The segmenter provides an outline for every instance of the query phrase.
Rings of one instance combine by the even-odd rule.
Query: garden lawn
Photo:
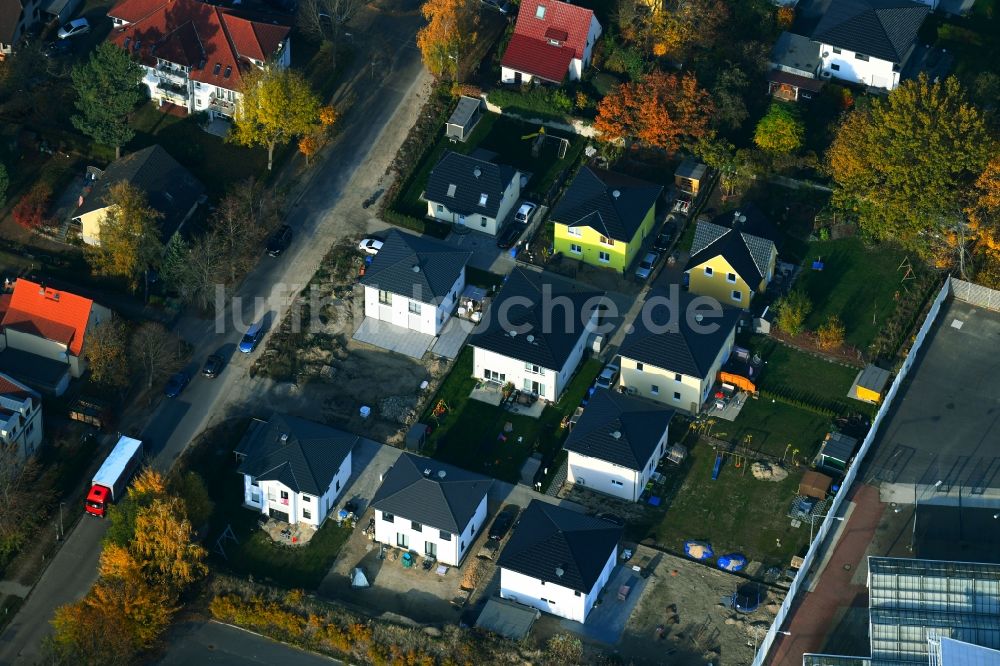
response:
[[[662,520],[652,531],[657,543],[681,553],[686,540],[702,540],[711,544],[717,556],[733,552],[743,553],[749,560],[762,562],[766,566],[786,566],[808,540],[808,525],[792,528],[787,513],[797,490],[801,472],[792,471],[787,478],[778,483],[757,480],[750,474],[726,461],[717,480],[711,479],[715,457],[713,449],[703,444],[694,446],[685,464],[687,474],[684,483],[671,503]]]
[[[296,547],[276,543],[256,525],[261,514],[243,507],[243,478],[237,474],[233,451],[245,432],[248,420],[238,420],[222,424],[204,435],[186,455],[180,469],[184,471],[192,470],[201,476],[215,505],[205,545],[210,554],[211,563],[243,576],[251,575],[258,581],[272,581],[279,585],[310,590],[315,589],[328,572],[341,548],[351,534],[350,528],[340,528],[334,520],[328,520],[306,546]],[[216,545],[227,526],[231,526],[238,542],[227,539],[220,541],[226,556],[218,552]]]
[[[810,459],[817,451],[823,436],[829,431],[830,419],[810,411],[780,402],[762,399],[749,399],[734,422],[717,420],[710,434],[719,439],[748,445],[750,449],[778,457],[786,455],[790,457],[793,450],[798,449],[798,460]]]
[[[895,294],[903,289],[902,281],[905,271],[898,268],[907,256],[899,251],[883,247],[868,250],[857,237],[830,241],[816,241],[811,243],[803,263],[803,269],[794,287],[805,292],[812,304],[812,311],[805,321],[806,329],[815,330],[832,315],[838,315],[846,328],[845,343],[861,350],[866,350],[876,336],[880,328],[896,309]],[[824,267],[822,271],[815,271],[810,268],[814,260],[822,260]],[[918,260],[914,257],[909,259],[919,271]]]
[[[497,154],[495,162],[509,165],[533,175],[524,192],[543,194],[553,185],[560,171],[572,165],[587,142],[582,136],[550,131],[551,136],[564,136],[571,141],[564,159],[558,159],[557,145],[554,141],[547,139],[537,159],[531,156],[532,141],[520,138],[538,131],[538,126],[525,123],[493,113],[485,113],[466,142],[451,142],[443,133],[425,155],[398,197],[395,207],[399,213],[419,218],[426,216],[427,204],[419,198],[425,189],[429,174],[447,150],[469,155],[479,147]]]
[[[473,350],[467,346],[459,356],[450,374],[431,403],[431,407],[443,400],[449,410],[428,440],[428,449],[436,459],[513,483],[517,482],[525,460],[537,450],[547,459],[551,459],[561,446],[565,433],[559,426],[563,416],[569,414],[578,406],[600,371],[601,363],[593,358],[584,361],[557,405],[546,407],[539,419],[512,413],[482,402],[470,399],[469,394],[479,381],[472,376]],[[511,432],[503,433],[504,425],[509,422],[512,426]],[[424,415],[424,422],[434,422],[429,413]]]
[[[824,406],[842,413],[856,408],[858,404],[846,397],[857,374],[857,369],[834,363],[791,348],[770,338],[755,338],[751,346],[766,362],[757,385],[762,390],[776,392],[783,395],[799,396],[808,402],[810,397],[816,398]]]

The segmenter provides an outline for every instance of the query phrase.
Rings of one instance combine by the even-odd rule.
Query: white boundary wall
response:
[[[967,300],[964,295],[968,293],[981,298],[988,298],[978,291],[986,289],[966,282],[950,279],[945,281],[916,336],[913,344],[884,399],[858,452],[841,485],[841,490],[834,498],[815,536],[770,628],[762,641],[752,666],[762,666],[766,660],[778,631],[788,618],[792,604],[800,590],[807,582],[810,570],[821,555],[822,545],[833,527],[842,504],[856,478],[858,471],[874,440],[881,424],[917,356],[928,333],[936,320],[942,305],[952,291],[952,284],[956,286],[956,298]],[[991,297],[996,306],[991,309],[1000,309],[1000,292],[992,292]]]

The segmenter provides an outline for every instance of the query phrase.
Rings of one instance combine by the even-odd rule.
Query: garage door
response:
[[[290,522],[288,513],[271,508],[270,507],[269,512],[270,517],[278,520],[286,522]]]

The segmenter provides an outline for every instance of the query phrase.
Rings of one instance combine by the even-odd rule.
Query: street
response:
[[[227,625],[211,621],[184,623],[174,628],[171,634],[167,654],[159,663],[163,666],[186,666],[192,664],[209,664],[217,666],[239,666],[247,664],[294,666],[328,666],[344,663],[333,659],[289,647],[256,634]]]
[[[252,361],[267,342],[263,340],[255,354],[241,354],[236,348],[245,330],[234,325],[233,310],[248,324],[268,312],[279,313],[291,294],[306,285],[334,240],[345,235],[359,235],[385,226],[360,204],[374,192],[421,108],[430,78],[423,67],[413,39],[421,21],[416,1],[406,0],[390,9],[370,8],[357,17],[356,34],[377,35],[366,45],[359,44],[354,66],[345,74],[352,87],[348,95],[352,101],[336,144],[305,178],[312,178],[286,218],[296,232],[291,247],[277,260],[265,256],[246,278],[235,298],[226,298],[224,328],[217,334],[215,318],[184,317],[175,329],[194,349],[188,370],[195,370],[195,378],[179,399],[163,399],[141,431],[153,466],[166,472],[194,438],[213,421],[222,419],[234,412],[266,407],[266,397],[241,404],[254,397],[254,383],[247,373]],[[55,608],[82,597],[96,578],[100,539],[107,527],[106,522],[86,519],[79,522],[0,638],[0,664],[31,664],[39,661],[41,640],[48,633]],[[197,371],[206,357],[222,349],[228,363],[218,378],[205,380]],[[388,53],[386,43],[399,46]],[[278,326],[272,313],[270,328]],[[232,660],[212,663],[238,663]]]

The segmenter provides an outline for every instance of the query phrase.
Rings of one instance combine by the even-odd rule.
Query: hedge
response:
[[[451,226],[445,223],[429,219],[422,219],[407,215],[390,208],[387,208],[382,211],[382,216],[385,221],[396,226],[408,229],[437,238],[443,239],[447,237],[451,230]]]

